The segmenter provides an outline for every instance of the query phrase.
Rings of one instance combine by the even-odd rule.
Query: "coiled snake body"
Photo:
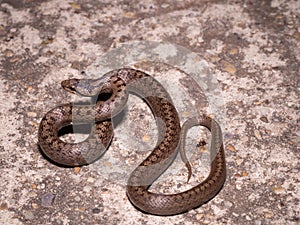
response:
[[[211,117],[193,118],[187,121],[181,129],[178,114],[169,95],[158,81],[144,72],[132,69],[124,68],[112,71],[97,80],[85,80],[73,79],[62,82],[63,87],[68,91],[86,96],[92,96],[103,93],[110,93],[110,98],[105,101],[99,101],[93,106],[79,106],[75,107],[71,104],[66,104],[52,109],[45,115],[40,124],[38,137],[40,147],[49,158],[60,164],[71,166],[89,164],[101,156],[110,143],[112,136],[112,127],[110,119],[122,111],[127,101],[128,92],[133,92],[142,97],[150,107],[155,117],[158,130],[159,139],[156,146],[150,154],[130,175],[127,185],[127,196],[136,207],[147,213],[158,215],[172,215],[184,212],[199,206],[211,199],[218,193],[225,181],[226,175],[225,159],[220,127]],[[176,156],[179,143],[183,146],[187,129],[196,125],[205,126],[212,131],[211,152],[211,168],[209,176],[197,186],[181,193],[165,195],[148,191],[151,185],[169,166]],[[58,138],[58,131],[63,127],[75,121],[88,123],[96,122],[88,139],[79,143],[65,143]],[[191,174],[190,166],[182,150],[182,156]]]

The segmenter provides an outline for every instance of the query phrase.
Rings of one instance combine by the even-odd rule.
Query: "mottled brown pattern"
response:
[[[93,106],[75,106],[71,104],[66,104],[55,108],[49,111],[41,121],[39,131],[39,143],[42,149],[47,156],[54,161],[60,164],[71,166],[87,164],[92,162],[101,156],[110,142],[112,135],[112,129],[111,122],[105,120],[111,119],[121,111],[126,104],[128,96],[128,92],[133,92],[143,98],[151,109],[156,119],[158,130],[158,137],[157,145],[151,153],[131,174],[127,185],[127,195],[130,200],[136,207],[145,212],[158,215],[169,215],[181,213],[199,206],[215,196],[223,185],[226,175],[225,160],[220,128],[218,124],[209,117],[204,117],[199,119],[191,120],[184,124],[184,128],[181,132],[179,117],[170,97],[161,84],[152,77],[141,71],[125,68],[109,72],[99,79],[95,80],[87,80],[71,79],[62,83],[65,89],[71,92],[87,96],[92,96],[101,93],[106,93],[111,92],[111,95],[107,101],[102,101],[98,102]],[[187,131],[190,127],[196,125],[207,126],[212,132],[212,151],[211,155],[212,159],[211,171],[209,177],[204,181],[195,187],[182,193],[167,195],[153,193],[148,191],[153,182],[166,170],[173,161],[176,156],[180,138],[183,144]],[[60,140],[57,133],[60,128],[75,121],[75,123],[96,121],[101,122],[94,126],[88,139],[80,143],[70,144]]]

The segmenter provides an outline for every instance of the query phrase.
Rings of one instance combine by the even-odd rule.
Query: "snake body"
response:
[[[93,106],[87,106],[75,107],[70,104],[59,106],[51,110],[45,115],[40,124],[38,137],[41,148],[48,157],[57,163],[70,166],[88,164],[101,156],[110,143],[112,136],[112,127],[110,119],[122,111],[127,101],[129,91],[141,96],[149,106],[155,118],[158,129],[158,140],[156,146],[150,154],[130,175],[127,185],[127,195],[129,199],[137,208],[147,213],[158,215],[172,215],[181,213],[202,205],[216,195],[225,181],[226,175],[225,159],[220,127],[212,118],[204,116],[200,119],[194,118],[187,121],[181,130],[178,114],[169,95],[158,81],[149,75],[141,71],[127,68],[122,68],[108,73],[99,79],[91,80],[85,80],[73,79],[65,81],[62,84],[65,89],[71,92],[87,96],[91,96],[103,93],[111,93],[109,99],[103,102],[98,102]],[[210,175],[202,182],[193,188],[181,193],[167,195],[150,192],[149,188],[153,183],[169,166],[176,156],[179,144],[183,145],[187,131],[191,126],[199,125],[207,127],[212,133],[211,149],[213,150]],[[96,124],[87,140],[79,143],[72,144],[61,141],[58,137],[58,131],[64,126],[71,123],[74,119],[83,122],[90,122],[94,120]],[[188,166],[188,161],[184,160]]]

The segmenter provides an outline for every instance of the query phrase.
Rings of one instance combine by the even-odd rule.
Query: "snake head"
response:
[[[88,79],[80,79],[75,78],[71,79],[65,80],[61,82],[61,86],[67,91],[74,94],[78,94],[82,96],[91,97],[99,94],[100,93],[111,93],[111,90],[110,83],[105,80],[104,81],[100,80]]]
[[[71,79],[65,80],[61,82],[61,86],[67,91],[74,94],[77,93],[78,93],[78,88],[80,81],[80,79],[72,78],[74,79]]]

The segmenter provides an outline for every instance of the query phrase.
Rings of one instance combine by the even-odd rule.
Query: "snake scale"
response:
[[[122,111],[126,104],[129,92],[137,94],[147,103],[155,117],[158,130],[158,140],[156,146],[150,154],[131,174],[127,183],[127,195],[132,204],[144,212],[156,215],[175,215],[197,207],[208,201],[216,195],[222,187],[226,178],[226,171],[225,158],[220,127],[212,118],[205,116],[190,119],[185,122],[181,130],[178,114],[169,95],[158,81],[149,75],[141,71],[127,68],[123,68],[109,72],[99,79],[72,79],[63,81],[62,85],[67,91],[85,96],[93,96],[101,94],[109,94],[109,98],[104,101],[98,101],[95,105],[87,106],[75,106],[71,103],[58,106],[48,112],[41,121],[38,134],[39,145],[46,156],[58,164],[70,166],[89,164],[101,156],[109,145],[113,135],[111,119]],[[206,126],[211,132],[211,169],[207,178],[196,186],[184,192],[173,194],[167,194],[153,193],[148,190],[153,183],[169,166],[177,155],[178,146],[181,145],[181,155],[191,175],[191,167],[183,150],[187,130],[191,127],[197,125]],[[95,123],[88,138],[84,141],[77,143],[66,143],[59,139],[58,133],[61,128],[75,122],[82,123]]]

